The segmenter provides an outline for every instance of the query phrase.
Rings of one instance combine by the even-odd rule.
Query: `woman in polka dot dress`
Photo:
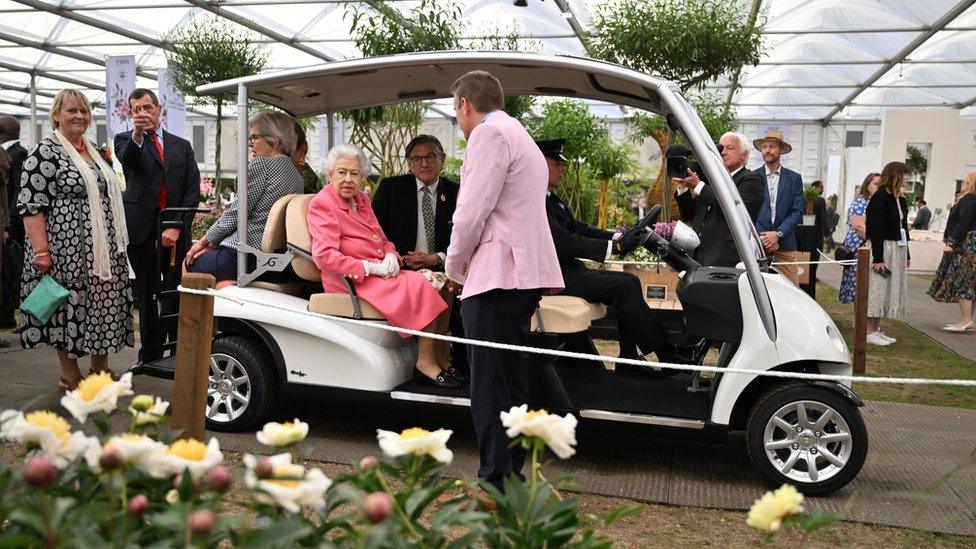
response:
[[[83,136],[91,121],[91,107],[86,97],[75,90],[62,90],[52,104],[50,119],[55,132],[32,148],[24,164],[16,206],[24,220],[30,251],[25,254],[22,297],[29,295],[42,276],[47,274],[69,291],[69,296],[46,324],[25,313],[21,319],[21,343],[26,349],[46,344],[57,348],[61,369],[59,388],[63,391],[75,388],[81,378],[77,358],[92,354],[91,371],[108,371],[108,354],[134,344],[131,310],[132,300],[125,252],[127,239],[119,185],[114,173]]]

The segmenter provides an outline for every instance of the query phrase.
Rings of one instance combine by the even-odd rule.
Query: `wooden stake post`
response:
[[[854,326],[854,345],[853,368],[854,373],[859,374],[865,373],[866,361],[866,349],[867,319],[869,284],[871,253],[870,249],[862,247],[857,250],[855,311]]]
[[[179,320],[175,364],[175,372],[171,423],[174,429],[183,429],[180,438],[193,438],[203,442],[205,427],[205,410],[209,378],[211,347],[213,331],[213,297],[193,294],[181,294],[180,299]],[[213,289],[215,285],[215,279],[212,275],[197,273],[185,273],[182,279],[182,284],[185,288],[202,290]]]

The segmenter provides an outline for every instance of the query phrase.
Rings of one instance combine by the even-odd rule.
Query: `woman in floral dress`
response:
[[[866,176],[859,189],[859,194],[850,205],[847,212],[849,230],[843,242],[843,247],[853,253],[865,243],[865,227],[867,206],[871,197],[877,188],[881,174],[872,172]],[[851,303],[855,301],[856,285],[856,265],[851,265],[844,266],[839,293],[841,303]]]

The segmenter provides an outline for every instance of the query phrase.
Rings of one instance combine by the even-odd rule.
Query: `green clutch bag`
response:
[[[63,287],[49,275],[44,275],[36,286],[21,304],[20,311],[33,316],[42,324],[46,324],[69,295],[69,291]]]

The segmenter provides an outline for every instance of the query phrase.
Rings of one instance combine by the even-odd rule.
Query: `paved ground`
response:
[[[959,320],[960,314],[958,306],[952,303],[939,303],[930,298],[926,292],[930,284],[928,280],[909,275],[908,280],[906,318],[902,320],[917,330],[927,335],[958,354],[972,360],[976,360],[976,332],[953,333],[942,331],[942,326]],[[842,270],[840,266],[825,264],[818,268],[818,279],[836,288],[839,287]]]
[[[828,498],[817,498],[809,503],[851,520],[976,536],[976,467],[973,454],[976,437],[976,411],[872,402],[863,409],[871,439],[867,463],[854,483]],[[578,455],[566,462],[553,462],[546,467],[550,474],[571,473],[583,491],[644,501],[730,509],[746,509],[766,488],[751,467],[739,437],[720,445],[699,440],[661,438],[659,431],[622,429],[613,424],[584,422],[580,425]],[[461,476],[474,476],[477,458],[467,409],[448,407],[432,408],[375,397],[334,396],[292,402],[278,414],[281,418],[300,417],[311,424],[310,444],[312,459],[350,465],[366,454],[376,454],[375,428],[398,430],[413,425],[454,429],[450,445],[456,456],[449,472]],[[58,408],[55,354],[48,350],[25,351],[18,348],[0,351],[0,407]],[[264,452],[252,434],[223,434],[219,435],[223,449],[242,452]],[[171,397],[172,382],[137,377],[136,390]],[[135,358],[131,351],[112,357],[113,367],[120,371]],[[947,477],[951,471],[967,463],[962,469]]]

